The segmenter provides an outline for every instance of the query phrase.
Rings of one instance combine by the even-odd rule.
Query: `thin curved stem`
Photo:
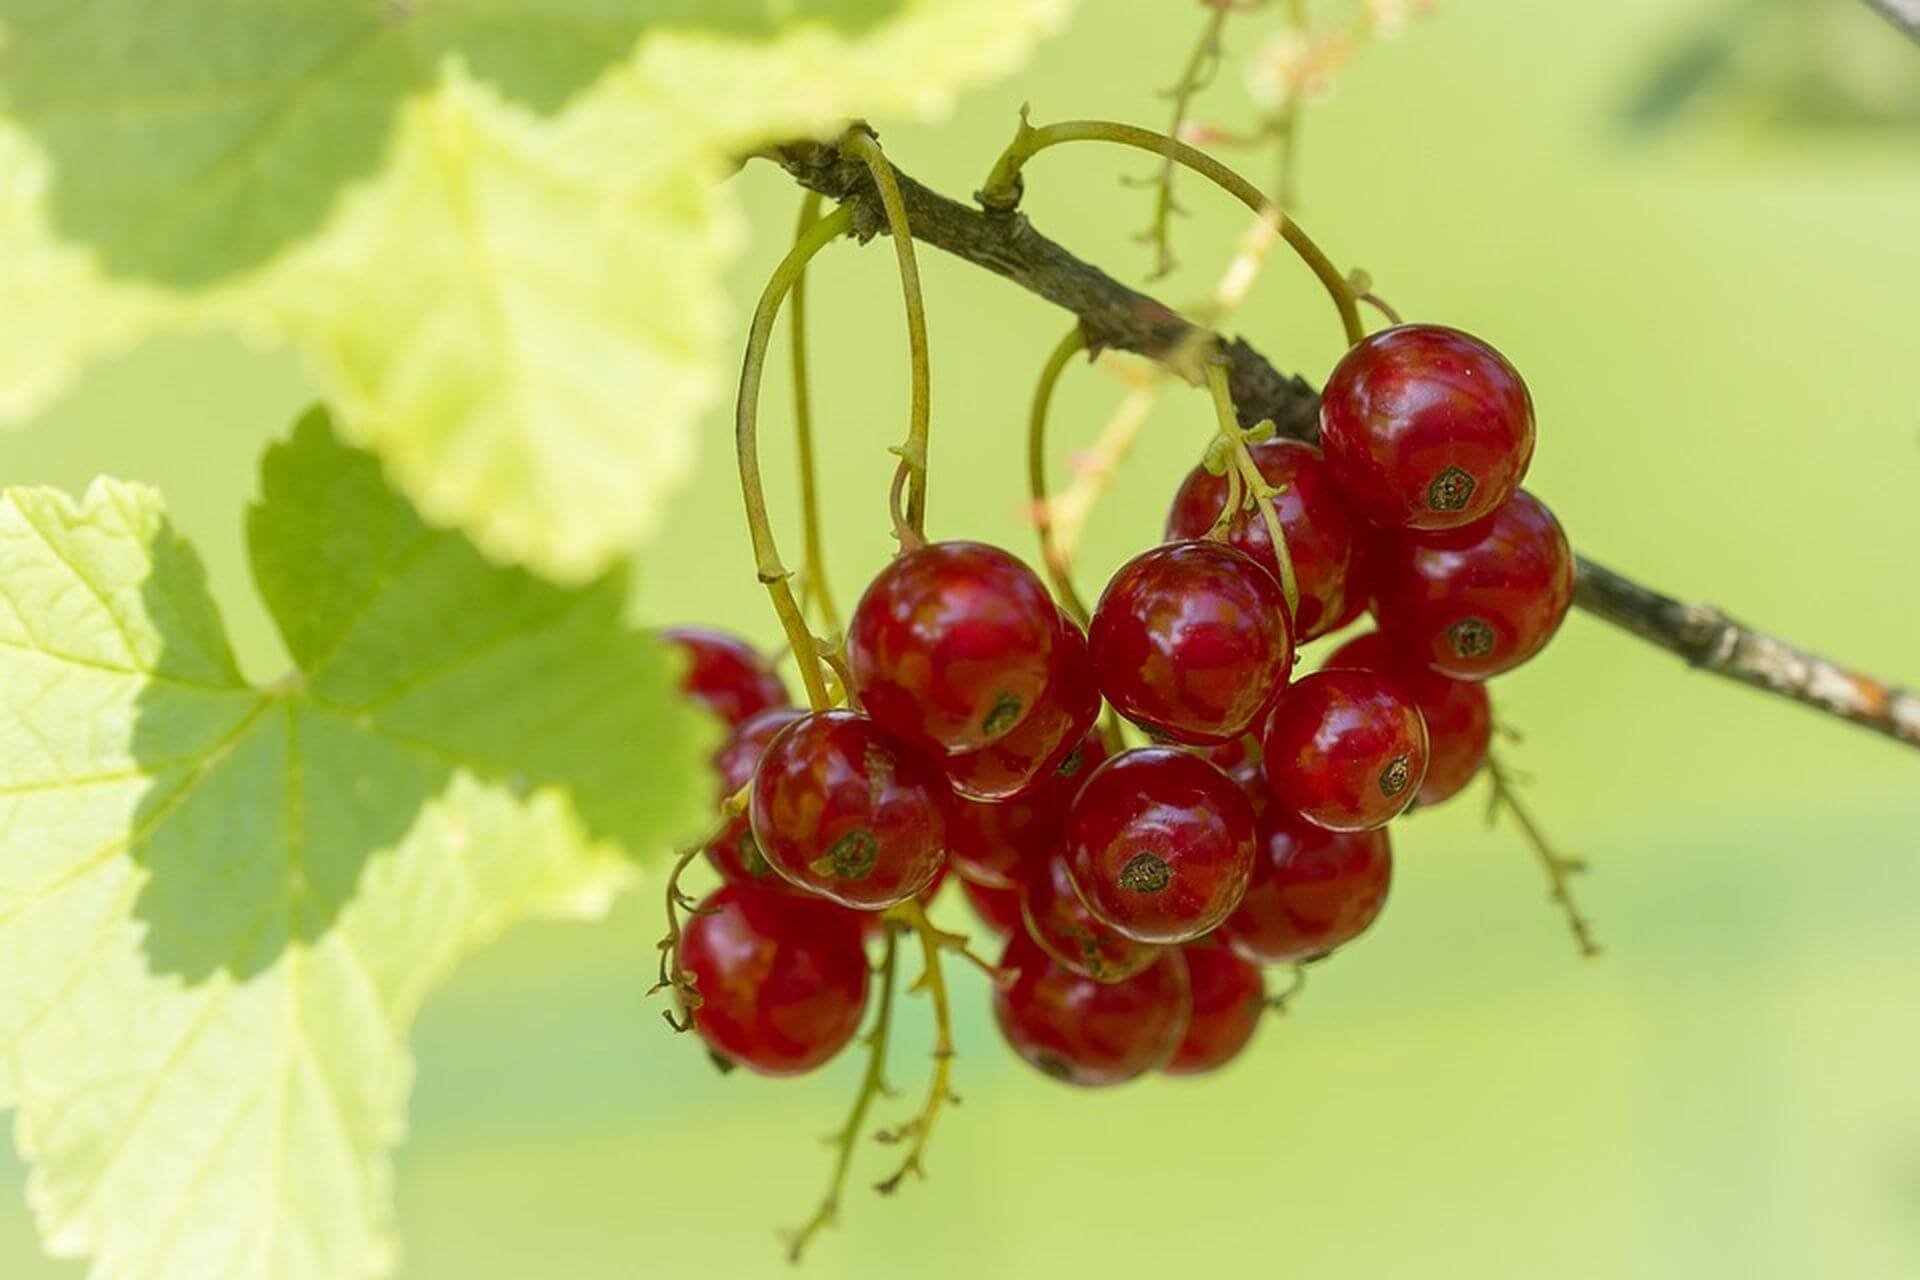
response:
[[[1558,853],[1526,807],[1520,802],[1516,785],[1509,769],[1496,753],[1488,753],[1486,768],[1491,788],[1488,810],[1489,822],[1495,820],[1503,810],[1513,818],[1527,844],[1534,853],[1548,882],[1549,897],[1562,911],[1569,930],[1581,955],[1590,958],[1601,955],[1601,948],[1594,937],[1590,923],[1581,912],[1572,894],[1571,877],[1586,870],[1585,862]]]
[[[894,169],[871,134],[857,130],[847,138],[847,151],[868,166],[886,216],[896,253],[906,311],[911,375],[910,419],[908,437],[900,449],[901,463],[908,476],[906,503],[902,519],[918,538],[924,536],[930,406],[930,362],[923,296],[909,219]]]
[[[890,927],[886,932],[885,949],[877,977],[881,993],[875,1019],[863,1043],[868,1051],[867,1065],[847,1119],[831,1140],[836,1148],[835,1162],[826,1194],[808,1221],[790,1236],[789,1260],[798,1263],[812,1238],[835,1221],[850,1172],[854,1153],[874,1099],[888,1091],[884,1079],[891,1025],[897,962],[897,932]]]
[[[950,1086],[953,1047],[950,1002],[942,970],[940,954],[948,937],[930,923],[918,901],[910,899],[891,911],[918,934],[923,952],[924,969],[914,988],[928,992],[935,1018],[934,1066],[926,1098],[919,1114],[887,1136],[892,1140],[908,1142],[907,1154],[897,1171],[876,1185],[879,1191],[891,1195],[909,1173],[924,1177],[923,1156],[941,1109],[954,1099]]]
[[[1174,103],[1167,135],[1177,136],[1186,122],[1194,99],[1213,79],[1219,68],[1222,54],[1221,33],[1233,7],[1224,4],[1214,6],[1203,27],[1199,42],[1192,51],[1177,83],[1168,92]],[[1178,162],[1170,155],[1163,155],[1154,179],[1155,201],[1153,219],[1139,238],[1155,247],[1156,263],[1151,278],[1158,279],[1170,273],[1177,264],[1169,242],[1173,215],[1181,210],[1174,196],[1174,179]]]
[[[1066,121],[1033,129],[1023,118],[1018,132],[996,163],[978,197],[982,204],[995,209],[1011,209],[1020,200],[1020,169],[1034,155],[1050,147],[1075,141],[1100,141],[1128,146],[1172,159],[1216,184],[1273,225],[1322,283],[1337,308],[1349,346],[1358,343],[1365,335],[1354,293],[1346,279],[1302,228],[1251,182],[1207,154],[1166,135],[1145,128],[1108,121]]]
[[[789,584],[790,573],[781,562],[769,521],[758,455],[757,422],[758,399],[770,336],[782,302],[809,260],[827,244],[849,232],[853,224],[853,209],[844,205],[812,225],[774,269],[751,318],[736,407],[736,444],[740,479],[757,575],[767,589],[796,659],[811,705],[817,710],[828,708],[830,700],[820,669],[818,650]]]
[[[807,312],[806,273],[803,265],[791,287],[791,365],[803,532],[803,576],[800,604],[804,615],[810,602],[829,633],[838,634],[842,629],[838,611],[828,583],[819,508],[807,348]],[[808,192],[803,199],[795,233],[796,243],[819,221],[823,198],[816,192]]]
[[[1222,436],[1231,443],[1234,465],[1245,486],[1245,492],[1252,496],[1267,528],[1290,621],[1298,615],[1299,599],[1298,581],[1283,528],[1272,502],[1273,490],[1251,454],[1246,442],[1246,434],[1239,426],[1237,412],[1232,399],[1226,365],[1216,361],[1208,364],[1206,373]]]
[[[1043,562],[1059,602],[1084,629],[1088,624],[1090,613],[1073,585],[1069,560],[1055,538],[1046,473],[1046,425],[1052,397],[1060,376],[1071,359],[1087,345],[1078,324],[1055,347],[1042,370],[1031,408],[1028,438],[1028,475],[1033,518],[1040,543]]]

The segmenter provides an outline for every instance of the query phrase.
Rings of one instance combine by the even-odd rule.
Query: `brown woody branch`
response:
[[[1920,0],[1865,0],[1868,4],[1914,40],[1920,41]]]
[[[1580,557],[1576,603],[1583,610],[1685,659],[1691,665],[1790,699],[1920,748],[1920,695],[1886,684],[1736,622],[1712,607],[1673,599]],[[996,273],[1079,317],[1090,351],[1117,348],[1160,361],[1192,381],[1199,377],[1193,356],[1211,336],[1156,299],[1124,284],[1039,233],[1019,210],[990,210],[962,204],[925,187],[895,167],[914,237]],[[1283,374],[1242,338],[1225,343],[1234,402],[1244,425],[1271,419],[1283,434],[1310,440],[1318,435],[1318,393],[1301,378]],[[863,240],[885,232],[886,223],[865,164],[831,143],[805,142],[778,147],[767,154],[803,186],[855,209],[855,230]],[[1888,0],[1896,6],[1919,0]]]

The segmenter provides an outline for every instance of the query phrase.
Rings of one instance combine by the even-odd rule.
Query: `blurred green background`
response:
[[[822,1277],[1151,1276],[1250,1265],[1276,1275],[1539,1277],[1914,1277],[1920,1262],[1920,764],[1911,751],[1685,670],[1674,660],[1576,614],[1548,656],[1497,689],[1536,808],[1563,843],[1595,864],[1580,888],[1608,954],[1581,963],[1514,833],[1484,827],[1474,798],[1403,824],[1394,898],[1374,933],[1313,976],[1303,998],[1219,1078],[1074,1094],[1026,1069],[998,1044],[978,981],[959,976],[960,1107],[941,1126],[927,1181],[886,1203],[859,1190],[807,1266]],[[1486,335],[1525,371],[1540,407],[1541,443],[1531,482],[1596,558],[1907,683],[1920,683],[1920,136],[1906,123],[1920,52],[1851,11],[1833,28],[1868,61],[1830,65],[1804,25],[1766,26],[1755,4],[1443,0],[1435,15],[1364,55],[1304,123],[1301,218],[1339,262],[1366,267],[1401,309]],[[471,964],[425,1011],[411,1140],[397,1158],[405,1276],[432,1279],[783,1274],[774,1228],[801,1220],[819,1193],[855,1063],[789,1084],[720,1076],[644,1002],[660,920],[650,891],[598,927],[526,927]],[[238,535],[258,452],[308,394],[290,361],[221,341],[171,340],[114,360],[0,449],[5,482],[80,485],[100,470],[158,483],[205,556],[250,671],[267,678],[284,662],[247,584]],[[935,403],[932,530],[1002,540],[1024,551],[1020,441],[1032,379],[1065,319],[1000,281],[927,253]],[[1162,122],[1160,99],[1201,16],[1186,0],[1087,0],[1074,23],[1017,78],[971,96],[948,126],[881,129],[901,166],[955,195],[974,189],[1027,99],[1040,120],[1093,114]],[[907,397],[892,256],[841,247],[816,272],[818,398],[828,444],[827,519],[836,584],[848,599],[886,553],[884,488]],[[717,410],[703,467],[641,567],[648,616],[721,623],[770,641]],[[1035,162],[1027,205],[1043,229],[1130,279],[1141,276],[1147,195],[1117,185],[1145,164],[1087,147]],[[1166,497],[1209,430],[1203,397],[1168,399],[1088,536],[1086,586],[1156,535]],[[1319,380],[1338,351],[1334,317],[1297,265],[1276,263],[1237,325],[1280,362]],[[1172,299],[1204,291],[1244,227],[1244,217],[1189,181]],[[736,180],[757,234],[732,283],[743,310],[788,233],[797,197],[777,173],[753,165]],[[11,1156],[0,1152],[0,1277],[79,1276],[38,1256]],[[1107,375],[1075,369],[1057,407],[1062,453],[1095,430],[1118,391]],[[896,1045],[900,1113],[921,1085],[926,1024],[916,1007]],[[765,435],[776,473],[789,446],[784,378],[771,379]],[[1248,110],[1231,67],[1202,110],[1230,122]]]

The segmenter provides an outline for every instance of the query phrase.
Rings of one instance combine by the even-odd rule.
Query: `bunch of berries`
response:
[[[1005,937],[993,1007],[1002,1033],[1019,1056],[1053,1077],[1084,1086],[1114,1085],[1153,1070],[1192,1074],[1220,1067],[1247,1045],[1266,999],[1262,967],[1316,961],[1365,931],[1383,906],[1391,877],[1390,820],[1458,793],[1484,764],[1492,725],[1485,681],[1528,660],[1551,639],[1571,603],[1575,563],[1549,509],[1520,488],[1535,443],[1531,398],[1515,370],[1487,344],[1448,328],[1408,324],[1372,336],[1346,354],[1322,395],[1320,447],[1283,439],[1251,445],[1293,572],[1284,575],[1265,517],[1226,476],[1199,466],[1175,494],[1163,542],[1121,566],[1106,586],[1084,634],[1022,561],[990,545],[948,541],[904,550],[867,587],[846,634],[845,668],[857,710],[797,711],[751,649],[715,632],[672,632],[693,656],[687,688],[736,727],[717,759],[723,795],[750,798],[706,851],[725,883],[690,920],[680,957],[699,994],[692,1025],[720,1058],[772,1075],[803,1071],[827,1061],[855,1036],[869,995],[865,942],[882,910],[931,895],[949,866],[982,920]],[[1338,647],[1313,674],[1294,679],[1297,647],[1346,627],[1370,608],[1379,627]],[[1106,705],[1152,741],[1128,749]]]

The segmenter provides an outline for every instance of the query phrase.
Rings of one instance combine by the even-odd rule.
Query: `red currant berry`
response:
[[[971,882],[1001,889],[1016,889],[1024,880],[1028,870],[1059,851],[1064,835],[1068,808],[1086,778],[1107,758],[1104,742],[1097,730],[1090,730],[1061,764],[1040,785],[1003,801],[981,802],[955,796],[948,815],[948,855],[960,875]]]
[[[962,876],[958,880],[960,888],[974,916],[987,929],[1003,939],[1023,927],[1021,913],[1021,894],[1019,890],[996,888],[979,884]]]
[[[1397,536],[1381,540],[1374,567],[1374,609],[1382,630],[1402,653],[1449,677],[1478,681],[1513,669],[1541,650],[1557,631],[1572,602],[1576,565],[1564,531],[1546,506],[1523,490],[1487,519],[1466,528],[1424,537]]]
[[[1075,888],[1094,915],[1125,936],[1147,943],[1172,945],[1206,934],[1230,913],[1245,890],[1254,857],[1255,820],[1251,806],[1235,781],[1198,756],[1178,749],[1153,747],[1123,752],[1099,768],[1086,782],[1067,815],[1066,855]]]
[[[1079,898],[1064,860],[1056,855],[1031,872],[1022,891],[1022,918],[1028,932],[1055,962],[1080,975],[1101,982],[1115,982],[1131,977],[1153,964],[1161,949],[1136,941],[1119,934],[1097,919]]]
[[[1364,526],[1356,535],[1354,552],[1346,578],[1346,592],[1343,608],[1339,616],[1325,628],[1323,634],[1335,634],[1359,619],[1371,606],[1373,573],[1371,568],[1375,554],[1374,548],[1381,535],[1381,531]]]
[[[1392,680],[1369,670],[1323,670],[1294,683],[1273,706],[1263,740],[1264,768],[1278,803],[1329,829],[1349,831],[1377,828],[1406,810],[1418,795],[1428,766],[1428,734],[1418,709]]]
[[[689,662],[681,686],[683,692],[732,726],[738,726],[765,709],[789,705],[790,699],[785,686],[763,657],[742,639],[722,631],[694,626],[662,630],[661,637],[682,649]]]
[[[1321,397],[1321,441],[1329,468],[1353,508],[1382,526],[1424,530],[1454,529],[1490,514],[1517,489],[1530,463],[1534,444],[1533,408],[1527,388],[1514,368],[1492,347],[1462,332],[1434,325],[1404,325],[1374,334],[1352,348],[1331,374]]]
[[[1241,904],[1220,929],[1220,936],[1242,957],[1256,964],[1296,963],[1320,957],[1362,933],[1377,917],[1387,897],[1392,871],[1390,844],[1386,830],[1351,833],[1331,832],[1276,809],[1261,822],[1261,850],[1250,886]]]
[[[688,922],[681,938],[681,964],[692,975],[700,1002],[692,1013],[693,1027],[710,1048],[725,1059],[766,1075],[792,1075],[815,1068],[832,1058],[857,1033],[867,1001],[870,975],[858,917],[832,904],[791,893],[771,893],[740,885],[725,885],[708,897]]]
[[[1237,1056],[1251,1040],[1265,1009],[1266,995],[1263,975],[1258,967],[1239,956],[1212,937],[1181,948],[1188,969],[1191,998],[1191,1012],[1186,1034],[1164,1071],[1173,1075],[1194,1075],[1215,1071]]]
[[[1197,753],[1230,775],[1249,764],[1257,765],[1259,761],[1259,748],[1257,736],[1250,734],[1219,745],[1197,749]]]
[[[737,727],[715,755],[714,762],[720,783],[720,798],[722,803],[750,782],[766,746],[779,731],[805,714],[792,707],[778,707],[761,712]],[[769,866],[753,837],[749,817],[745,811],[729,818],[721,831],[706,847],[707,857],[724,881],[786,890],[789,886]]]
[[[1395,651],[1383,633],[1373,632],[1350,639],[1326,659],[1325,668],[1364,668],[1390,677],[1420,711],[1429,734],[1429,765],[1415,806],[1428,808],[1455,795],[1475,777],[1485,761],[1491,740],[1492,724],[1490,698],[1483,684],[1454,680],[1405,660]]]
[[[811,713],[782,730],[765,749],[752,783],[750,811],[753,834],[767,862],[791,883],[858,910],[877,910],[903,902],[930,884],[940,868],[946,836],[944,812],[951,794],[937,769],[887,735],[869,719],[843,710]]]
[[[1265,479],[1280,492],[1271,501],[1287,542],[1299,592],[1299,604],[1294,619],[1297,640],[1303,642],[1328,632],[1347,607],[1347,577],[1361,523],[1351,514],[1325,465],[1320,450],[1303,442],[1281,439],[1253,445],[1249,450]],[[1170,540],[1203,539],[1214,525],[1228,496],[1228,480],[1201,467],[1195,467],[1177,492],[1166,523],[1165,537]],[[1256,508],[1235,513],[1229,527],[1229,542],[1278,578],[1279,570],[1264,515]]]
[[[1028,716],[1046,689],[1059,628],[1059,612],[1036,574],[1004,550],[978,543],[959,541],[931,544],[899,555],[870,583],[853,614],[846,642],[850,670],[868,714],[895,736],[948,753],[971,751],[1007,736]]]
[[[994,991],[994,1013],[1004,1038],[1025,1061],[1056,1080],[1085,1087],[1118,1085],[1164,1065],[1179,1045],[1186,1028],[1190,1004],[1184,961],[1178,951],[1164,951],[1148,969],[1120,983],[1097,983],[1052,962],[1032,938],[1017,930],[1002,955],[999,968],[1011,978]]]
[[[1110,579],[1092,619],[1088,643],[1100,689],[1121,713],[1163,738],[1202,746],[1227,742],[1248,732],[1290,675],[1293,657],[1292,630],[1281,591],[1273,576],[1243,554],[1217,542],[1191,541],[1159,545],[1128,562]]]
[[[1101,709],[1101,696],[1090,665],[1085,638],[1075,624],[1063,615],[1052,658],[1052,673],[1048,685],[1030,714],[1010,734],[984,747],[948,757],[943,764],[956,793],[977,800],[1002,800],[1043,783],[1066,759],[1093,726]]]

